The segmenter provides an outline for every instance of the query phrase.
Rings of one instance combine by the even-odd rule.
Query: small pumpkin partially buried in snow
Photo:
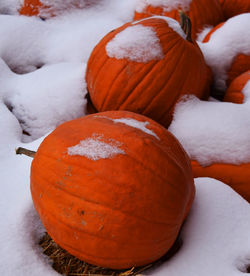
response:
[[[193,94],[200,98],[206,98],[209,92],[210,76],[210,71],[206,65],[202,54],[196,42],[192,41],[190,32],[191,28],[189,19],[182,13],[182,26],[186,33],[186,35],[182,29],[179,23],[171,18],[163,17],[153,17],[134,22],[128,23],[106,35],[96,46],[92,52],[88,62],[86,74],[86,80],[90,98],[94,107],[97,111],[120,110],[126,110],[131,111],[145,115],[168,127],[172,119],[172,114],[176,103],[182,94]]]
[[[31,192],[35,207],[46,229],[50,235],[59,245],[78,258],[95,265],[117,269],[144,265],[154,261],[166,253],[174,243],[181,226],[189,211],[193,201],[195,191],[190,161],[187,155],[175,137],[164,128],[153,121],[143,116],[129,112],[121,111],[106,112],[91,115],[62,124],[43,141],[36,154],[31,167]]]

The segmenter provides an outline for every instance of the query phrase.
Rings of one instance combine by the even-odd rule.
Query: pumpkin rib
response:
[[[157,68],[155,69],[155,67],[154,65],[151,69],[150,67],[151,71],[147,71],[149,72],[146,74],[144,74],[142,81],[144,80],[147,81],[147,78],[146,80],[148,73],[153,74],[153,68],[158,71],[159,69],[159,64],[157,63],[154,64],[157,65]],[[176,45],[178,41],[172,45],[171,46],[168,50],[169,51],[165,54],[164,55],[166,58],[166,54],[167,55],[173,50]],[[129,99],[130,97],[131,95],[131,98],[133,93],[130,93],[126,99],[125,100],[125,101]],[[125,106],[125,102],[122,102],[121,105],[121,109],[124,104]],[[146,106],[143,112],[144,113],[146,112],[147,108]],[[134,87],[133,92],[137,92],[138,93]],[[161,89],[160,88],[159,93],[162,92],[163,89]],[[167,84],[163,83],[163,87]],[[153,98],[157,96],[153,95],[152,94]],[[151,98],[150,104],[152,103],[152,99]],[[170,76],[174,73],[172,72],[171,72]],[[138,83],[137,88],[138,86],[141,83]],[[162,61],[161,64],[163,64],[163,67],[164,65]]]
[[[76,194],[73,194],[68,190],[63,189],[63,187],[60,187],[60,191],[61,190],[65,192],[73,197],[75,197],[92,204],[94,204],[102,206],[106,208],[108,208],[114,211],[117,211],[128,216],[135,218],[139,218],[147,222],[152,222],[156,224],[167,225],[172,225],[167,223],[164,222],[150,221],[145,218],[136,216],[131,216],[130,214],[123,211],[119,209],[113,208],[109,206],[104,204],[105,203],[101,203],[89,200],[90,199],[83,198],[80,196]],[[51,182],[53,188],[58,189],[58,185],[57,187],[56,184]],[[47,180],[47,178],[45,176],[44,178],[40,176],[42,178],[45,180]],[[100,180],[104,180],[104,178],[103,178]],[[97,191],[96,192],[97,194]]]
[[[78,252],[82,252],[84,256],[85,255],[92,257],[93,257],[104,260],[125,260],[128,258],[116,258],[118,257],[114,258],[113,255],[110,259],[110,257],[104,257],[93,255],[88,252],[89,253],[86,253],[80,250],[77,250]],[[71,249],[77,253],[75,249],[71,246],[63,242],[60,242],[60,244],[64,245]],[[143,260],[144,259],[142,256],[141,258],[137,258],[137,261]],[[116,241],[115,240],[111,240],[111,241],[116,243]],[[107,240],[107,238],[99,238],[102,239]],[[160,241],[156,241],[154,243],[156,244]],[[178,234],[177,232],[176,239],[178,235]],[[98,238],[100,237],[95,236]],[[65,225],[66,227],[68,226],[66,225]],[[89,234],[87,233],[86,233],[87,235]],[[162,240],[165,241],[165,240],[166,239]],[[55,242],[57,242],[59,244],[56,240]],[[166,250],[165,254],[167,252]],[[85,232],[84,233],[85,235]]]
[[[120,212],[125,215],[133,218],[141,220],[147,223],[153,223],[158,224],[164,226],[172,227],[173,229],[180,228],[176,226],[176,224],[163,223],[159,223],[154,221],[148,221],[140,217],[132,216],[118,210],[110,208],[102,204],[101,203],[102,206],[115,212]],[[85,234],[89,236],[94,236],[100,239],[109,240],[113,242],[118,243],[118,241],[114,239],[97,235],[96,233],[94,234],[91,233],[87,231],[82,228],[78,227],[74,224],[74,229]],[[54,218],[56,222],[58,222],[68,227],[69,228],[71,228],[71,225],[69,225],[66,223],[59,217],[51,213],[49,209],[43,208],[43,212],[44,210],[46,213],[46,217],[50,216]],[[134,243],[134,244],[143,245],[147,240],[143,241],[145,242],[140,242],[143,240],[139,239],[141,240],[137,239],[138,243]],[[166,238],[165,238],[161,240],[154,241],[154,243],[161,243],[161,242],[166,240]],[[95,204],[94,202],[86,200],[83,200],[82,198],[80,199],[90,204]],[[68,193],[67,193],[67,195],[72,195]],[[98,202],[97,205],[99,205]]]
[[[141,160],[137,159],[137,158],[130,155],[126,155],[130,158],[136,163],[140,164],[142,168],[150,171],[162,181],[165,181],[165,178],[161,177],[159,174],[155,174],[155,171],[149,167],[146,167]],[[74,163],[70,163],[68,159],[67,162],[67,164],[76,167],[81,170],[85,169],[81,166],[83,165],[80,166]],[[102,181],[105,180],[102,175],[102,178],[100,178],[97,176],[94,176]],[[175,190],[178,188],[171,185],[173,188],[173,190]],[[170,158],[173,160],[171,155],[169,155],[169,159]],[[51,173],[55,173],[54,170],[51,170]],[[178,163],[178,171],[180,167]],[[106,183],[109,183],[108,179],[107,181],[106,179]],[[61,189],[65,191],[62,187]],[[56,183],[53,185],[56,186]],[[181,188],[180,191],[182,191]],[[96,193],[98,193],[97,190]],[[92,161],[95,162],[97,161]],[[65,163],[66,165],[66,162]],[[89,171],[89,168],[88,169]]]
[[[150,111],[151,106],[156,102],[154,101],[158,101],[158,98],[161,98],[163,93],[164,92],[165,92],[167,86],[169,86],[169,83],[172,78],[175,77],[175,73],[178,68],[178,66],[181,62],[181,60],[184,56],[183,52],[180,50],[182,53],[181,57],[178,60],[176,66],[168,76],[168,78],[164,84],[163,82],[163,87],[156,96],[152,99],[151,99],[150,103],[147,107],[145,111],[146,113],[149,109]],[[166,112],[168,113],[175,104],[176,103],[175,99],[177,99],[181,95],[176,93],[175,98],[172,102],[172,103],[169,108],[168,108]],[[183,46],[182,49],[184,48]]]
[[[123,99],[123,101],[121,105],[119,108],[120,109],[122,109],[122,105],[127,98],[134,92],[136,87],[142,82],[145,77],[145,75],[142,75],[142,79],[137,82],[136,82],[134,87],[131,87],[130,92],[129,90],[126,98],[125,96],[125,99]],[[107,100],[108,102],[108,97],[105,97],[105,98],[101,107],[102,110],[106,108],[103,108],[104,105],[105,107]],[[152,71],[150,71],[153,67],[157,65],[157,64],[155,61],[153,64],[152,62],[152,67],[150,67],[148,73],[147,71],[146,75],[150,73]],[[112,91],[112,87],[114,86],[114,83],[113,83],[109,90],[110,91]],[[128,64],[126,64],[124,69],[127,69]],[[112,97],[112,93],[110,93],[110,97]],[[142,66],[140,69],[144,69]],[[119,73],[116,75],[119,75],[120,71]],[[117,77],[116,79],[118,79]],[[119,80],[118,81],[119,83]]]

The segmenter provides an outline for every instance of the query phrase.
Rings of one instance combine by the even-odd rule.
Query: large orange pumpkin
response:
[[[143,116],[129,112],[121,111],[94,114],[62,124],[43,141],[36,154],[31,167],[31,191],[34,204],[46,229],[53,239],[62,247],[75,256],[92,264],[116,269],[144,265],[158,259],[168,251],[175,241],[181,226],[189,211],[194,197],[194,186],[190,161],[187,155],[175,137],[159,124]]]
[[[224,17],[227,19],[234,16],[238,15],[238,14],[250,12],[250,1],[248,0],[219,0],[220,3],[222,7]]]
[[[156,4],[152,1],[147,1],[151,4],[146,5],[141,11],[136,11],[134,16],[134,20],[136,20],[154,15],[162,15],[170,17],[179,20],[179,9],[183,10],[190,18],[193,26],[192,30],[192,34],[195,39],[197,35],[205,26],[210,25],[214,26],[218,24],[224,20],[222,9],[218,1],[219,0],[195,0],[187,1],[181,0],[183,1],[171,1],[173,2],[167,1],[165,5],[163,0],[161,5],[156,2]]]
[[[250,70],[246,72],[234,79],[226,91],[225,96],[223,100],[227,102],[231,102],[240,104],[244,102],[244,98],[245,96],[243,92],[243,90],[245,86],[250,80]]]
[[[154,17],[144,19],[140,21],[128,23],[109,33],[98,43],[92,52],[87,64],[86,79],[89,95],[94,107],[97,111],[120,110],[126,110],[131,111],[145,115],[168,127],[172,119],[172,113],[175,105],[179,98],[184,94],[193,94],[200,98],[206,99],[209,93],[210,78],[210,71],[205,63],[204,58],[198,46],[195,41],[190,41],[190,37],[185,38],[185,35],[178,23],[173,19],[165,17]],[[125,51],[125,56],[118,56],[107,54],[110,44],[117,41],[126,33],[131,35],[135,29],[146,30],[154,34],[153,39],[141,37],[141,31],[133,34],[131,41],[128,39],[121,40],[125,43],[119,45],[119,53]],[[160,49],[160,55],[144,60],[153,47]],[[141,55],[139,59],[133,59],[133,53],[138,50]]]

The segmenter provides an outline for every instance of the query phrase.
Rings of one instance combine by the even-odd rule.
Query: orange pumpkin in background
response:
[[[245,86],[250,80],[250,70],[246,72],[234,79],[226,91],[223,101],[227,102],[231,102],[240,104],[244,102],[244,94],[242,90],[243,90]]]
[[[19,13],[19,14],[29,16],[38,16],[40,12],[40,8],[43,6],[41,2],[38,0],[24,0],[24,3],[22,7],[20,8]]]
[[[189,158],[175,137],[163,127],[155,122],[141,115],[123,111],[115,111],[90,115],[62,124],[44,139],[37,152],[31,166],[31,191],[34,205],[49,235],[63,248],[73,255],[85,261],[95,265],[117,269],[144,265],[154,261],[166,253],[172,246],[179,232],[180,228],[190,209],[194,198],[195,190]]]
[[[227,184],[249,202],[250,202],[250,163],[242,164],[238,165],[218,163],[215,163],[209,166],[204,167],[196,161],[191,161],[193,172],[194,177],[209,177],[214,178],[221,181],[226,184]]]
[[[211,78],[210,71],[205,63],[203,55],[195,41],[192,41],[190,35],[190,29],[186,26],[188,34],[184,34],[179,24],[175,20],[166,17],[158,18],[153,17],[144,19],[140,21],[128,23],[109,33],[98,43],[92,52],[87,64],[86,79],[89,95],[93,105],[97,111],[120,110],[126,110],[131,111],[145,115],[168,127],[172,119],[172,114],[176,103],[181,96],[185,94],[194,94],[199,98],[206,99],[209,93]],[[119,56],[108,54],[109,46],[114,44],[118,44],[119,53],[125,51],[125,56]],[[153,33],[153,37],[146,40],[140,35],[145,29],[149,32]],[[155,51],[151,53],[154,57],[144,60],[154,47],[161,53],[155,57]],[[133,60],[134,54],[137,50],[141,53],[141,57]],[[126,34],[126,42],[124,45],[121,38]],[[132,43],[127,39],[127,35],[132,36]],[[133,33],[135,29],[140,31]],[[130,44],[126,45],[128,40]],[[120,39],[121,43],[117,43]]]
[[[170,17],[179,21],[180,20],[179,15],[180,8],[190,19],[192,23],[192,35],[195,40],[198,33],[202,31],[205,26],[210,25],[214,26],[218,24],[224,20],[222,9],[218,1],[219,0],[192,0],[190,1],[180,1],[176,1],[177,4],[168,3],[171,1],[166,1],[166,4],[161,4],[163,5],[156,4],[152,1],[147,1],[148,5],[142,4],[144,8],[139,10],[141,11],[136,11],[134,16],[134,20],[136,20],[155,15],[162,15]],[[143,0],[141,0],[141,2],[146,2]]]
[[[224,17],[227,19],[242,13],[246,13],[250,12],[250,1],[248,0],[219,0],[220,3],[222,7]]]

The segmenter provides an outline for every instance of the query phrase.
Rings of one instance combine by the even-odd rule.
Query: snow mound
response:
[[[169,129],[179,140],[189,155],[192,160],[197,160],[201,165],[206,166],[216,162],[223,163],[238,164],[250,162],[250,101],[248,101],[243,104],[236,104],[224,102],[210,102],[202,101],[194,96],[184,97],[176,106],[172,123],[169,128]],[[249,89],[249,85],[244,88]],[[249,96],[249,91],[247,93]]]
[[[198,43],[201,49],[205,58],[206,63],[210,66],[213,72],[215,79],[215,84],[218,89],[225,90],[226,88],[227,72],[230,68],[234,58],[239,54],[250,55],[250,13],[245,13],[231,18],[225,22],[223,26],[218,29],[211,35],[210,40],[206,43]]]

